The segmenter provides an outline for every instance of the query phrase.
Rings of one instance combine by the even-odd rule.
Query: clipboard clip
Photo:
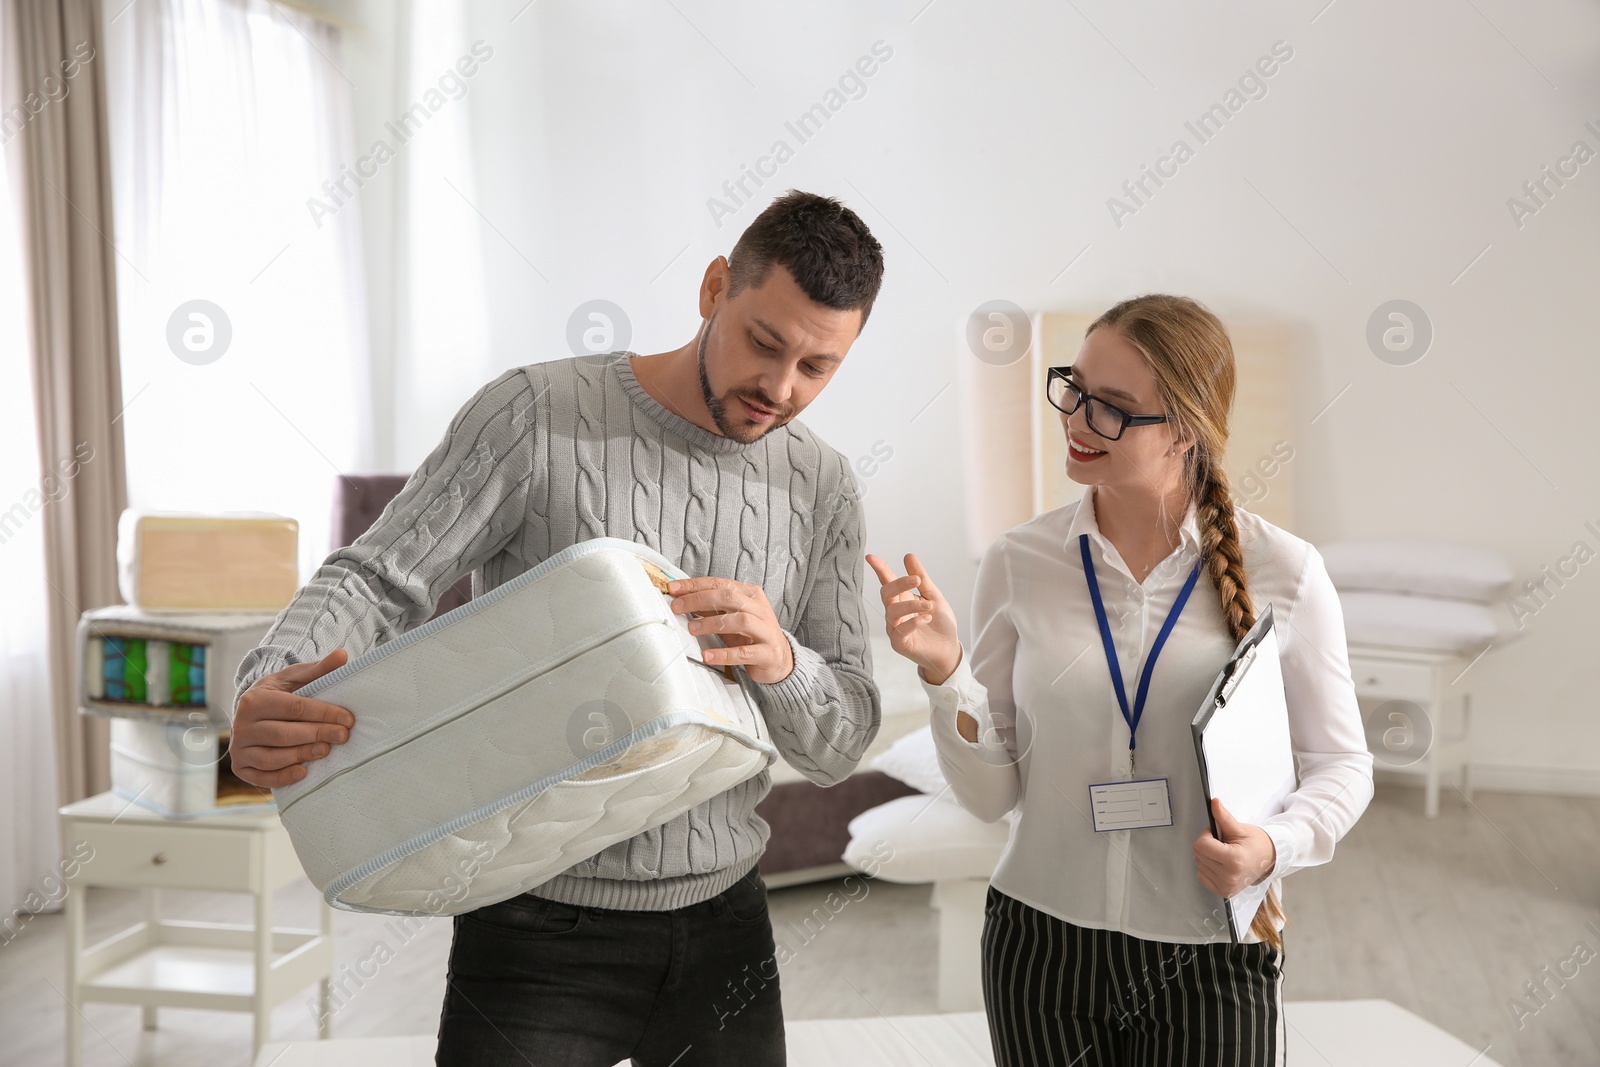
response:
[[[1242,680],[1255,657],[1259,648],[1259,644],[1252,644],[1240,657],[1235,663],[1229,677],[1223,686],[1217,698],[1218,707],[1224,706]]]

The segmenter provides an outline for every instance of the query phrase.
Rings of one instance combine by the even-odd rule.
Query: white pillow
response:
[[[872,876],[899,883],[919,883],[971,878],[990,878],[1008,842],[1011,822],[1008,818],[987,824],[947,797],[907,796],[882,804],[856,816],[847,826],[852,837],[843,855],[844,862]]]
[[[948,783],[939,764],[930,725],[909,732],[871,761],[870,767],[902,782],[926,794],[935,795],[948,794]]]
[[[1513,638],[1516,634],[1508,612],[1491,610],[1487,605],[1459,600],[1356,590],[1339,592],[1347,638],[1352,645],[1378,645],[1421,650],[1438,650],[1461,653],[1477,653],[1488,643]]]
[[[1512,587],[1514,576],[1506,557],[1496,550],[1443,541],[1420,539],[1366,539],[1340,541],[1318,547],[1334,586],[1341,590],[1363,590],[1440,597],[1488,603],[1499,601]]]

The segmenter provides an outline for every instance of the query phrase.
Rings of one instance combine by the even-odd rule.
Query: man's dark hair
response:
[[[763,286],[775,264],[784,266],[811,301],[836,310],[861,309],[861,327],[865,325],[880,287],[883,270],[882,248],[861,219],[837,199],[791,189],[764,209],[743,232],[729,256],[729,298],[746,288]]]

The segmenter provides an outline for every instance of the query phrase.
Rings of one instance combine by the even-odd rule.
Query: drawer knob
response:
[[[158,852],[152,856],[151,860],[152,864],[157,866],[165,864],[167,861],[167,855],[163,852]]]

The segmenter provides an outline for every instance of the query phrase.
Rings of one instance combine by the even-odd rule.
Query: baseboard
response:
[[[1471,780],[1474,791],[1506,792],[1523,794],[1592,797],[1600,796],[1600,770],[1575,768],[1555,768],[1494,764],[1474,762],[1471,766]],[[1421,771],[1408,771],[1379,767],[1374,770],[1374,781],[1379,784],[1421,787]],[[1446,771],[1441,775],[1441,792],[1452,795],[1457,782],[1453,773]]]

